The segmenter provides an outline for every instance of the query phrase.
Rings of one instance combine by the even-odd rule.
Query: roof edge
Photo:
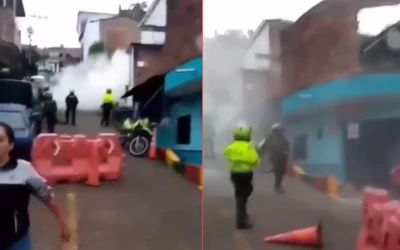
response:
[[[139,24],[139,27],[141,27],[148,19],[155,9],[158,4],[159,4],[161,0],[153,0],[149,8],[146,12]],[[166,0],[162,0],[164,1]]]

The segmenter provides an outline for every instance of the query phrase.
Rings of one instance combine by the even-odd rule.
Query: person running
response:
[[[274,124],[271,129],[270,133],[264,144],[264,149],[261,149],[267,153],[270,163],[271,163],[275,181],[274,182],[274,188],[276,193],[284,193],[284,188],[283,190],[282,184],[287,168],[289,160],[289,143],[284,130],[283,126],[280,124]]]
[[[31,194],[45,205],[56,218],[59,226],[61,239],[66,242],[69,240],[70,232],[62,215],[61,210],[55,201],[53,190],[48,186],[46,182],[35,170],[29,162],[14,158],[13,152],[15,137],[13,129],[6,123],[0,122],[0,198],[1,202],[0,211],[0,250],[31,250],[31,245],[29,233],[30,223],[28,208]]]

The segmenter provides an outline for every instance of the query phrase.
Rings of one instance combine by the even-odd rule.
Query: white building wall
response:
[[[141,27],[146,26],[151,26],[166,27],[166,19],[167,9],[166,0],[154,0],[153,4],[157,4],[154,6],[150,6],[150,10],[144,18],[143,23],[141,23]],[[141,33],[141,44],[158,44],[160,45],[165,43],[166,33],[161,31],[152,31],[143,29]]]
[[[256,55],[270,55],[271,51],[269,31],[269,26],[267,25],[256,38],[256,39],[251,45],[246,52],[244,58],[243,68],[248,69],[260,70],[269,69],[269,68],[271,64],[270,60],[266,58],[260,58]]]
[[[81,41],[81,45],[83,49],[83,59],[87,59],[89,49],[92,44],[100,41],[100,25],[98,21],[98,20],[112,17],[115,14],[108,14],[90,13],[82,12],[78,18],[78,22],[82,22],[85,20],[87,20],[84,34]],[[78,24],[77,30],[79,34],[80,32],[80,25]]]
[[[141,31],[141,43],[144,44],[160,44],[158,45],[164,44],[166,36],[165,32],[157,31]]]
[[[144,23],[144,25],[152,25],[156,26],[165,27],[166,25],[166,15],[167,9],[166,0],[160,0],[149,17]]]
[[[88,22],[86,26],[85,32],[83,37],[81,41],[81,45],[83,49],[83,59],[85,59],[87,58],[89,49],[92,44],[100,41],[100,26],[99,22]]]

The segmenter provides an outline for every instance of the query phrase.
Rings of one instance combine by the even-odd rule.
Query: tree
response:
[[[109,55],[110,57],[112,54],[111,50],[106,47],[103,42],[94,42],[89,48],[88,54],[91,55],[97,55],[102,54],[104,53]]]
[[[242,30],[230,29],[231,30],[227,30],[223,33],[217,33],[215,37],[216,40],[219,40],[227,44],[233,44],[240,45],[247,44],[248,42],[248,34],[246,34],[246,32]]]

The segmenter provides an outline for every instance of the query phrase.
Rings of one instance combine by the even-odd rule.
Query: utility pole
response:
[[[28,36],[29,40],[29,48],[28,55],[29,65],[31,62],[31,58],[32,42],[32,36],[34,32],[32,27],[30,25],[27,29]]]
[[[29,40],[29,45],[28,56],[28,60],[29,66],[31,69],[32,57],[32,36],[34,33],[34,31],[32,27],[30,25],[27,29],[28,36]],[[29,76],[31,76],[31,72],[29,70]]]

